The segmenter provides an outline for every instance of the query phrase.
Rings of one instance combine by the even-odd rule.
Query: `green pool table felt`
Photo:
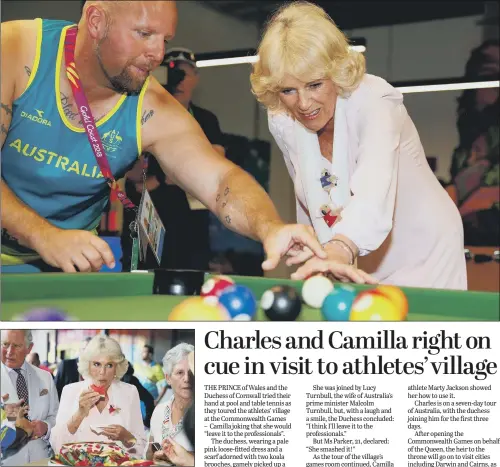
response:
[[[152,294],[154,272],[141,273],[47,274],[2,274],[2,300],[1,320],[8,321],[33,308],[51,307],[63,310],[74,319],[84,321],[166,321],[171,309],[187,297]],[[500,321],[500,295],[497,293],[410,288],[401,288],[406,294],[409,305],[408,321]],[[232,276],[236,283],[249,287],[254,293],[258,301],[266,290],[275,285],[290,285],[300,291],[303,282],[283,279],[241,276]],[[304,305],[298,320],[307,321],[323,321],[320,310]],[[375,288],[373,286],[350,284],[358,291]],[[256,320],[268,320],[260,308],[256,316]]]

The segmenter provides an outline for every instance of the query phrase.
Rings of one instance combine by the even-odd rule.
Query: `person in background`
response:
[[[140,458],[145,448],[146,438],[143,425],[138,392],[135,386],[119,381],[127,371],[128,364],[117,341],[105,335],[95,335],[79,358],[78,369],[84,380],[66,385],[63,390],[55,425],[51,433],[50,442],[55,453],[59,454],[62,446],[67,443],[80,442],[116,442],[129,453],[131,457]]]
[[[450,171],[451,181],[446,190],[458,206],[464,225],[464,239],[466,245],[485,246],[500,246],[499,218],[500,214],[500,131],[499,118],[500,110],[499,87],[465,90],[458,100],[458,113],[457,126],[459,137],[459,143],[453,153]],[[500,72],[500,45],[498,39],[485,41],[473,51],[466,65],[465,78],[472,80],[498,80]]]
[[[150,421],[155,405],[155,401],[152,395],[147,391],[134,374],[134,370],[133,366],[129,362],[127,371],[121,379],[124,382],[132,385],[136,387],[138,392],[141,403],[141,411],[144,425],[148,428],[150,427]]]
[[[184,419],[193,401],[192,375],[190,375],[189,355],[194,352],[194,346],[186,343],[180,343],[168,351],[163,358],[163,368],[167,381],[172,388],[173,394],[169,401],[160,404],[156,407],[151,420],[151,429],[146,458],[161,461],[169,461],[177,466],[189,467],[194,466],[194,447],[190,441],[184,428]],[[151,443],[159,443],[162,447],[159,451],[153,452]]]
[[[31,431],[29,441],[1,462],[3,466],[21,466],[50,457],[49,437],[55,424],[59,406],[56,387],[50,374],[26,362],[26,358],[33,348],[33,336],[31,330],[1,330],[1,355],[2,375],[7,375],[12,387],[16,389],[18,399],[28,406],[27,415],[30,423]],[[15,409],[11,415],[17,418],[18,414]],[[3,399],[6,394],[2,394]]]
[[[158,388],[158,383],[162,382],[165,378],[161,365],[154,360],[154,348],[150,345],[145,345],[142,350],[141,361],[135,364],[135,373],[140,382],[151,395],[154,399],[155,406],[162,398],[167,390],[167,386],[165,384],[160,392]]]
[[[66,359],[61,361],[56,371],[55,382],[59,398],[61,398],[62,391],[65,385],[80,381],[81,381],[81,377],[78,368],[79,357],[72,359]],[[81,342],[79,350],[79,356],[84,352],[86,347],[92,338],[91,337],[87,337]]]
[[[314,257],[306,250],[295,250],[296,256],[287,261],[288,265],[302,264],[291,277],[295,279],[304,279],[315,273],[328,273],[338,280],[372,284],[378,282],[391,285],[452,289],[467,289],[467,281],[462,222],[458,210],[429,167],[418,133],[403,103],[403,95],[383,79],[367,73],[364,55],[350,48],[347,38],[323,9],[312,3],[299,1],[284,5],[269,21],[258,49],[259,61],[254,64],[250,80],[255,97],[268,109],[269,129],[282,152],[290,176],[295,186],[298,223],[312,226],[328,254],[328,260]]]
[[[51,371],[48,366],[42,364],[40,360],[39,354],[35,352],[36,353],[31,353],[27,356],[26,361],[34,366],[35,366],[52,374]]]
[[[177,185],[163,172],[155,158],[148,155],[148,164],[146,186],[167,232],[167,237],[161,260],[161,267],[173,269],[189,269],[208,270],[210,257],[209,230],[209,211]],[[164,61],[168,71],[168,82],[165,88],[188,110],[198,123],[215,150],[223,157],[225,156],[224,139],[217,117],[211,112],[192,103],[193,94],[199,83],[200,78],[194,53],[188,49],[179,47],[167,50]],[[139,204],[143,188],[143,157],[127,175],[125,185],[127,194],[134,203]],[[130,224],[133,220],[132,214],[125,212],[121,239],[123,253],[122,262],[124,270],[130,270],[131,250]],[[147,269],[158,267],[150,252],[143,266]],[[148,114],[144,113],[143,119],[148,120]]]

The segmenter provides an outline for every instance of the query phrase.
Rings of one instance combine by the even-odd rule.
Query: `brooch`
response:
[[[337,186],[338,182],[338,178],[334,175],[331,174],[327,169],[323,169],[321,173],[320,181],[322,187],[328,194],[332,188]]]
[[[339,219],[340,221],[340,213],[342,209],[340,208],[336,209],[332,209],[331,205],[325,204],[320,207],[320,217],[322,217],[328,226],[328,227],[332,227]]]

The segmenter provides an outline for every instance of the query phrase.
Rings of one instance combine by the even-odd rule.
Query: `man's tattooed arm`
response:
[[[4,110],[7,115],[11,117],[12,115],[12,108],[3,103],[1,103],[1,107],[3,111]]]
[[[153,117],[154,113],[154,111],[152,108],[151,110],[143,112],[141,120],[141,125],[144,125],[149,119]]]
[[[3,146],[8,133],[8,131],[12,117],[12,107],[2,102],[1,103],[1,118],[0,123],[1,127],[0,136],[0,146]]]
[[[216,213],[226,227],[256,240],[263,241],[271,228],[280,226],[284,223],[280,218],[273,204],[264,189],[246,172],[238,167],[229,171],[221,181],[216,197]]]
[[[24,67],[24,68],[26,72],[29,77],[31,76],[31,69],[27,66]]]

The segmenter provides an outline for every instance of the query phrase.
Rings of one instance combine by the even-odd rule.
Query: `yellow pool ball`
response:
[[[356,298],[352,306],[349,321],[400,321],[404,319],[401,314],[401,313],[391,299],[379,293],[376,290],[361,292]]]
[[[216,297],[190,297],[177,305],[173,308],[168,317],[168,321],[222,321],[231,320],[229,313],[220,305],[219,305]]]
[[[399,288],[395,286],[387,285],[381,285],[376,288],[376,291],[380,293],[390,299],[394,304],[401,314],[401,319],[406,319],[408,312],[408,301],[406,296],[403,291]]]

